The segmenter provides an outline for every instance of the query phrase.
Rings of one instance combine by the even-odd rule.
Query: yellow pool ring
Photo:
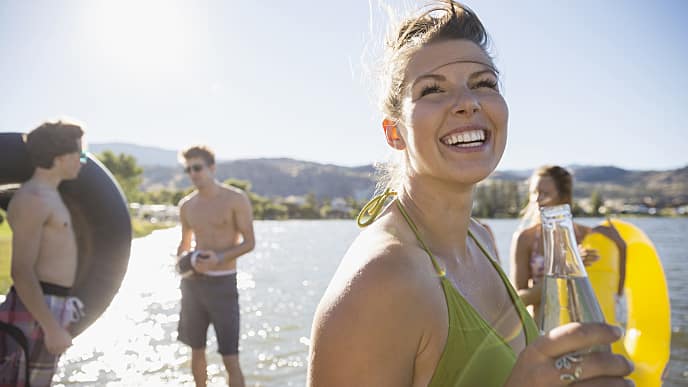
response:
[[[626,244],[626,272],[624,290],[628,305],[626,331],[624,338],[613,345],[612,350],[616,353],[625,355],[633,361],[635,369],[630,378],[635,382],[636,386],[647,387],[661,386],[663,374],[670,355],[670,339],[671,335],[669,295],[663,268],[655,247],[644,232],[632,224],[615,219],[611,221]],[[619,249],[611,239],[597,232],[592,232],[582,242],[583,247],[596,249],[601,258],[586,269],[606,320],[610,324],[622,325],[616,320],[615,305],[615,295],[618,289],[619,273]],[[601,226],[609,226],[609,221],[604,221]]]

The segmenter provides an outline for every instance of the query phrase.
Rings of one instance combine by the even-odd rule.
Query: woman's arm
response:
[[[541,285],[537,283],[534,287],[530,287],[529,284],[531,277],[529,259],[531,252],[529,239],[525,229],[513,238],[510,252],[511,280],[521,299],[525,305],[539,305],[541,296]]]
[[[611,239],[617,246],[619,253],[619,281],[617,291],[617,295],[622,296],[625,283],[626,270],[627,248],[626,242],[622,239],[616,228],[608,218],[609,226],[598,226],[591,230],[593,232],[597,232]]]

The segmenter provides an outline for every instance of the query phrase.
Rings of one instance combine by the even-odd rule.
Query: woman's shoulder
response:
[[[540,224],[536,224],[531,226],[530,226],[517,231],[514,234],[514,239],[518,242],[525,242],[532,241],[537,235],[540,230]]]
[[[363,231],[354,241],[343,258],[337,271],[337,275],[342,275],[349,283],[358,283],[362,286],[399,286],[403,288],[414,288],[411,286],[428,278],[428,271],[432,274],[432,267],[429,257],[418,245],[414,239],[410,240],[404,231],[388,225],[381,225],[377,227],[372,227]]]
[[[495,236],[492,231],[487,224],[471,217],[471,224],[469,225],[469,229],[476,240],[481,245],[489,252],[494,259],[498,259]]]
[[[404,233],[398,233],[387,225],[373,225],[364,231],[356,238],[343,258],[321,302],[321,306],[329,308],[344,308],[350,303],[363,307],[374,309],[381,307],[388,308],[390,304],[395,304],[394,308],[414,308],[432,291],[437,287],[437,277],[427,255],[416,244],[410,243]]]
[[[576,230],[580,230],[581,232],[588,233],[592,231],[593,229],[592,227],[578,223],[574,223]]]
[[[401,226],[398,230],[375,222],[358,236],[345,255],[318,306],[313,320],[311,340],[313,372],[321,374],[323,380],[348,372],[334,372],[339,366],[357,370],[368,370],[370,364],[376,364],[379,374],[400,379],[403,373],[414,367],[415,357],[430,332],[435,332],[440,318],[445,317],[446,305],[441,287],[427,255],[416,246],[415,240],[408,240]]]
[[[470,218],[470,222],[469,229],[476,237],[493,239],[492,231],[488,224],[479,220],[474,218]]]

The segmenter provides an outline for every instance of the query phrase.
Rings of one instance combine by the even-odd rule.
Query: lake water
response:
[[[316,306],[347,247],[359,232],[353,221],[256,221],[255,229],[257,243],[255,251],[240,259],[238,279],[241,309],[241,326],[240,355],[247,386],[305,386],[309,338],[312,318]],[[55,386],[145,386],[192,385],[189,350],[176,340],[179,305],[178,277],[174,274],[172,253],[178,244],[179,228],[157,231],[146,238],[134,240],[129,268],[120,291],[102,317],[80,336],[61,359]],[[672,351],[668,377],[664,386],[688,385],[688,289],[685,240],[688,228],[688,219],[639,218],[627,220],[643,229],[653,241],[660,254],[668,280],[672,309]],[[495,234],[502,261],[506,263],[511,236],[518,224],[517,220],[487,220]],[[226,386],[223,368],[212,328],[209,332],[208,354],[210,386]],[[596,224],[600,219],[580,219],[581,223]]]

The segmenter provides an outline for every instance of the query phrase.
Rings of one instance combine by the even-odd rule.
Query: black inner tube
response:
[[[58,188],[64,201],[71,214],[78,246],[78,268],[72,294],[83,301],[85,314],[80,321],[69,327],[73,337],[81,333],[103,313],[118,291],[126,271],[130,254],[132,233],[131,222],[126,201],[120,189],[113,178],[104,166],[93,157],[89,157],[87,163],[83,166],[77,179],[62,182]],[[29,179],[34,171],[20,133],[0,133],[0,208],[6,209],[14,193],[21,183]]]

